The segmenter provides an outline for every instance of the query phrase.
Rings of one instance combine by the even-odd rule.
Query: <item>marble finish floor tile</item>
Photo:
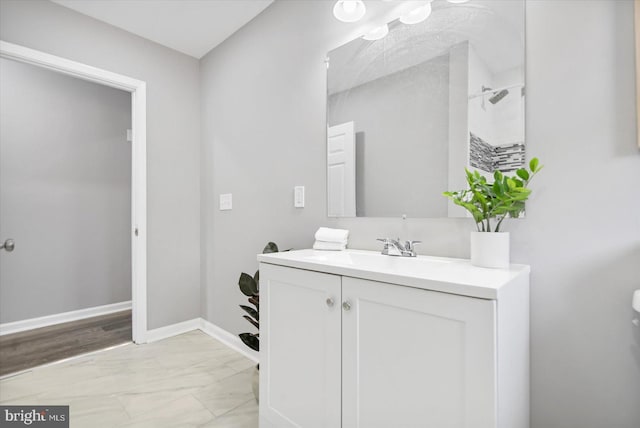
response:
[[[0,404],[15,405],[70,405],[70,427],[233,427],[252,428],[258,426],[257,417],[258,408],[251,390],[251,380],[255,363],[202,332],[194,331],[146,345],[127,345],[53,365],[39,368],[0,381]]]
[[[238,407],[226,413],[206,424],[202,427],[211,428],[253,428],[258,427],[258,405],[257,407],[254,397],[252,399]]]
[[[198,390],[194,395],[198,399],[207,407],[210,412],[216,416],[222,415],[248,401],[254,397],[251,387],[252,374],[254,369],[251,368],[216,382],[212,383],[205,387]]]

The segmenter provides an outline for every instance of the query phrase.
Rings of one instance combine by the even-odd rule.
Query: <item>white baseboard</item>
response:
[[[94,307],[40,317],[12,322],[0,324],[0,336],[25,331],[78,320],[132,309],[132,301],[126,301],[117,303]]]
[[[148,331],[145,339],[149,343],[157,341],[195,330],[199,330],[224,344],[235,351],[256,362],[259,363],[259,353],[250,349],[243,343],[239,337],[202,318],[193,319]]]
[[[195,318],[186,321],[147,331],[145,339],[147,343],[154,342],[192,331],[197,330],[201,331],[257,363],[259,362],[259,353],[252,350],[245,345],[239,337],[202,318]],[[128,310],[132,308],[132,301],[127,301],[113,304],[84,309],[42,317],[8,323],[0,324],[0,336],[77,320]]]
[[[259,364],[259,353],[247,347],[238,336],[233,334],[210,322],[201,318],[200,319],[200,330],[238,352]]]
[[[200,318],[195,318],[193,319],[147,331],[146,336],[146,342],[149,343],[154,342],[171,337],[192,331],[200,328]]]

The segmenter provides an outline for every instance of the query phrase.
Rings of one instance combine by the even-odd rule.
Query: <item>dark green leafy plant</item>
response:
[[[501,224],[506,217],[518,218],[525,209],[525,202],[532,192],[527,186],[531,180],[543,167],[537,158],[533,158],[529,163],[529,168],[519,168],[514,176],[508,176],[498,171],[494,171],[494,183],[489,183],[486,178],[477,171],[472,172],[465,168],[469,189],[443,193],[457,205],[461,206],[471,213],[479,232],[499,232]],[[495,227],[492,231],[491,220],[495,220]]]
[[[248,297],[248,302],[254,306],[240,305],[240,307],[248,314],[243,316],[246,320],[259,330],[259,270],[252,276],[246,273],[241,273],[238,283],[240,289],[243,294]],[[241,333],[239,336],[243,342],[250,348],[259,352],[259,333]],[[263,254],[279,252],[277,245],[270,241],[263,249]]]

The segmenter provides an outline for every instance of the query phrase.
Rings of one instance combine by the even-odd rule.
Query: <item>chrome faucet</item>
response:
[[[379,238],[376,240],[383,242],[384,246],[381,254],[386,255],[392,256],[409,257],[416,257],[417,255],[415,248],[416,245],[421,243],[421,241],[407,240],[404,244],[400,242],[399,238],[397,239],[383,238]]]

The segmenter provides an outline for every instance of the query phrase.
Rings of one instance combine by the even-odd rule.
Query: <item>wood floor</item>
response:
[[[9,374],[78,355],[106,348],[131,341],[131,310],[115,313],[12,334],[0,336],[0,377]]]

